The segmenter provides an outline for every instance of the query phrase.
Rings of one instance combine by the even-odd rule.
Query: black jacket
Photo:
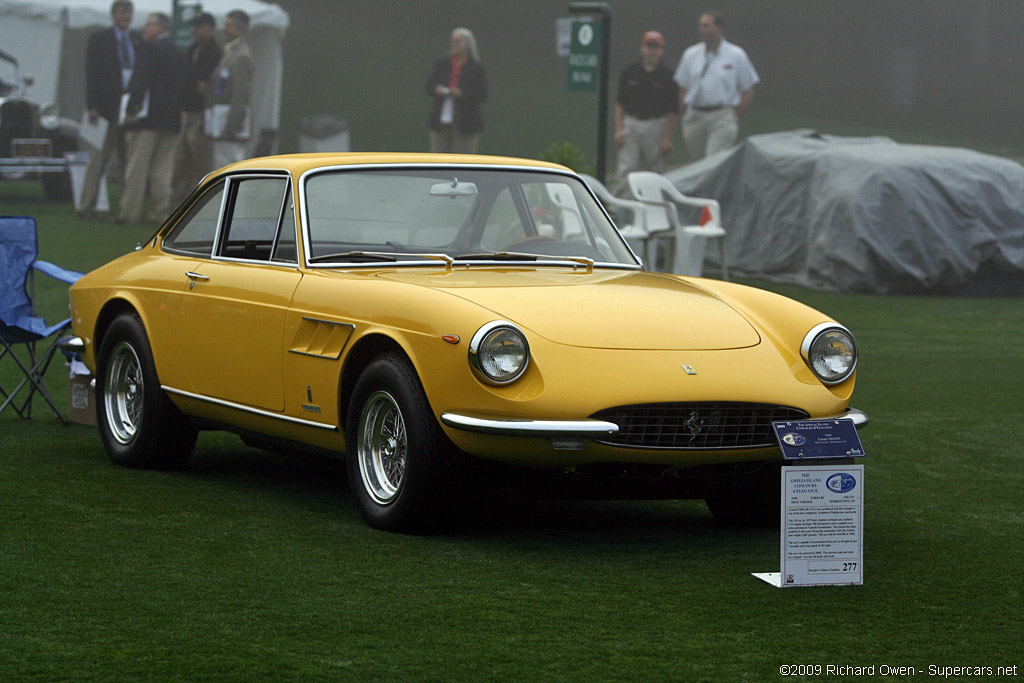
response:
[[[187,54],[189,74],[183,101],[183,110],[188,111],[201,111],[205,108],[206,98],[204,94],[200,94],[196,88],[197,84],[202,81],[210,82],[214,71],[220,61],[222,53],[220,46],[213,39],[204,44],[193,43]]]
[[[480,132],[483,128],[480,106],[487,98],[486,76],[484,67],[480,62],[469,59],[462,68],[458,86],[462,92],[462,97],[454,99],[454,112],[453,123],[461,133],[468,135]],[[426,93],[435,99],[429,122],[431,130],[440,130],[440,115],[445,97],[436,95],[435,90],[437,85],[448,85],[452,70],[452,65],[449,56],[437,61],[426,86]]]
[[[118,120],[121,95],[123,91],[122,74],[115,31],[112,26],[92,33],[88,41],[86,55],[86,98],[88,110],[97,110],[104,119],[114,123]],[[131,31],[130,36],[135,54],[137,66],[141,41],[139,35]]]
[[[149,103],[148,115],[126,128],[158,129],[178,131],[180,126],[183,94],[187,77],[187,62],[184,54],[168,33],[151,43],[144,43],[137,57],[136,68],[129,86],[130,97],[126,113],[133,115],[139,112],[148,91]]]

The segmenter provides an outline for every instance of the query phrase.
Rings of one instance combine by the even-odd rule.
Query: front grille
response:
[[[623,406],[607,409],[594,414],[592,418],[612,422],[620,427],[617,434],[599,439],[602,443],[635,448],[685,450],[744,449],[775,446],[777,442],[771,422],[775,421],[807,419],[809,414],[796,408],[766,404],[734,402],[679,402]]]

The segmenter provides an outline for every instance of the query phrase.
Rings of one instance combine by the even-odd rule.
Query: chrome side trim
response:
[[[829,416],[808,418],[814,420],[847,419],[853,420],[855,427],[859,429],[867,425],[869,421],[867,414],[859,410],[849,407],[845,413]]]
[[[450,427],[478,433],[507,436],[541,437],[570,436],[589,438],[614,434],[619,431],[619,427],[613,423],[597,420],[537,420],[473,416],[447,412],[441,415],[441,422]]]
[[[338,431],[338,426],[331,424],[326,424],[279,414],[231,402],[173,388],[162,384],[161,389],[168,393],[225,407],[260,416],[311,427],[334,431]]]

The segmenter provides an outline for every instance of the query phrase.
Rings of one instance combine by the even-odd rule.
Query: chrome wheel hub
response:
[[[120,342],[111,353],[105,376],[104,396],[106,419],[110,432],[120,444],[130,444],[137,435],[141,422],[144,398],[144,385],[141,364],[133,347],[125,342]]]
[[[396,497],[403,481],[406,466],[408,444],[404,420],[400,409],[392,396],[384,391],[378,391],[369,397],[364,407],[360,418],[357,449],[359,468],[364,489],[378,504],[387,505]]]

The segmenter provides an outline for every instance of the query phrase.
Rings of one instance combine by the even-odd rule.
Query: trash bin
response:
[[[317,115],[303,118],[300,123],[299,152],[350,152],[350,142],[347,122],[339,119],[332,115]]]

